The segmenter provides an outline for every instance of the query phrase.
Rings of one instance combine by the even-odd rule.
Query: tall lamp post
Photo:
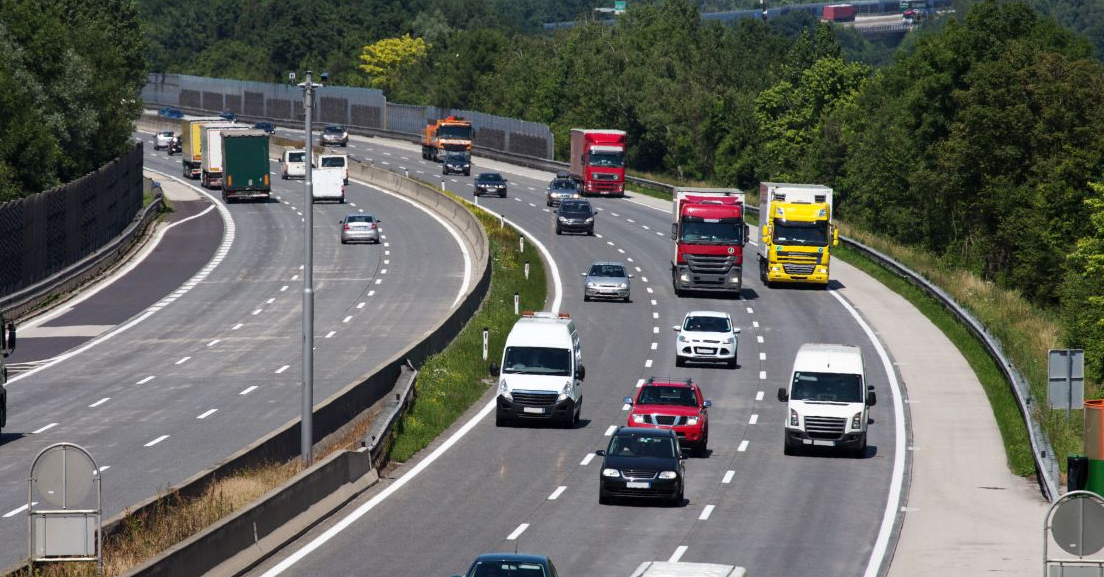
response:
[[[302,343],[303,341],[302,360],[303,365],[301,431],[301,458],[305,466],[311,466],[313,459],[313,418],[313,359],[314,337],[313,326],[314,304],[313,269],[313,190],[312,175],[313,143],[312,114],[315,88],[324,86],[312,81],[312,72],[308,70],[304,82],[298,84],[304,91],[305,129],[305,146],[306,150],[304,188],[304,237]],[[328,73],[322,72],[321,77],[323,82],[328,81]],[[294,72],[288,76],[294,82]]]

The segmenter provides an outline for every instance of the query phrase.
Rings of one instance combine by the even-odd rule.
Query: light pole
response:
[[[302,336],[303,345],[302,354],[303,374],[302,391],[301,438],[301,459],[306,467],[312,464],[313,435],[312,427],[313,405],[313,346],[314,340],[313,325],[314,301],[313,278],[313,186],[312,179],[313,143],[312,116],[314,89],[323,85],[312,82],[312,73],[308,69],[305,81],[297,85],[304,89],[305,135],[304,222],[304,256]],[[322,73],[321,77],[323,81],[328,80],[328,73]]]

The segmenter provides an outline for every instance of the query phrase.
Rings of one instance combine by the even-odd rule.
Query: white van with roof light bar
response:
[[[495,425],[502,426],[519,421],[552,421],[568,427],[576,426],[580,418],[582,399],[581,385],[585,376],[585,369],[581,363],[581,347],[577,330],[569,315],[544,312],[524,312],[507,337],[500,366],[492,363],[490,373],[499,378]]]

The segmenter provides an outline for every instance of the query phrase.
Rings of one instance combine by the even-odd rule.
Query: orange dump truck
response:
[[[472,146],[473,129],[470,121],[465,120],[460,117],[451,115],[443,119],[428,120],[422,140],[422,158],[426,160],[439,161],[447,151],[470,151]]]

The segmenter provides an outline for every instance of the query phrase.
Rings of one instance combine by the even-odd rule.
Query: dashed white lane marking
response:
[[[651,305],[653,306],[657,306],[657,300],[653,299],[651,301]]]
[[[239,395],[246,395],[253,391],[257,389],[259,387],[254,385],[255,386],[252,386],[248,387],[240,392]]]
[[[211,341],[205,346],[209,347],[213,346],[221,341],[219,340],[221,339],[215,339]]]
[[[585,466],[587,465],[594,459],[596,455],[593,453],[588,453],[582,460],[580,463],[580,466]]]
[[[291,280],[293,281],[298,280],[299,275],[297,274],[296,274],[292,276]]]
[[[238,323],[234,325],[231,330],[236,330],[240,329],[243,325],[242,323]]]
[[[654,292],[652,288],[650,287],[646,287],[646,289],[649,294],[653,294]]]
[[[273,304],[275,300],[274,296],[273,298],[269,298],[266,302],[266,304]]]
[[[765,352],[760,352],[759,355],[759,360],[765,360],[766,357]]]
[[[634,261],[632,257],[628,257],[626,261],[631,263],[634,262]]]
[[[663,236],[664,233],[660,231],[656,231],[656,234],[660,236]]]
[[[50,429],[58,425],[58,423],[54,422],[56,423],[51,423],[34,431],[32,431],[32,434],[38,434]]]
[[[529,203],[530,206],[535,208],[537,206],[533,203]]]
[[[548,498],[548,500],[555,500],[566,490],[566,486],[559,486]]]
[[[507,538],[507,540],[515,540],[528,528],[529,524],[527,523],[521,523]]]
[[[624,405],[623,403],[622,411],[628,411],[631,407],[631,405],[627,403],[625,403]]]
[[[653,312],[653,317],[654,319],[658,319],[659,317],[659,313],[657,312]]]
[[[387,259],[385,259],[384,262],[385,265],[389,265],[389,260]]]
[[[727,470],[722,480],[722,484],[730,484],[734,476],[734,470]]]
[[[752,425],[757,424],[758,418],[758,414],[752,414],[749,420],[749,424]]]
[[[636,222],[632,219],[628,219],[627,217],[626,221],[630,223],[634,223]]]
[[[658,334],[659,332],[659,327],[653,327],[653,332],[654,334]]]
[[[14,516],[28,509],[28,505],[24,504],[24,505],[3,515],[3,518],[9,518]],[[32,501],[32,505],[36,505],[39,503]]]
[[[682,557],[688,548],[687,546],[683,545],[677,547],[675,551],[669,559],[668,562],[674,563],[679,561]]]
[[[388,269],[381,269],[380,274],[386,274]]]
[[[370,290],[367,295],[369,297],[373,296],[375,293],[375,291],[374,290]]]
[[[611,215],[615,217],[619,217],[620,215],[617,213],[615,213],[611,212]]]
[[[596,234],[595,236],[600,239],[605,238],[600,234]]]
[[[256,309],[250,314],[255,315],[257,315],[262,312],[262,309]]]
[[[610,246],[614,246],[614,243],[611,241],[607,241],[607,244]]]
[[[647,277],[641,277],[642,281],[642,282],[646,283],[649,282]]]
[[[638,266],[633,267],[635,268],[636,272],[642,272],[642,269]]]
[[[382,283],[382,279],[376,279],[374,284],[378,285]]]
[[[280,374],[286,371],[291,366],[287,365],[283,365],[283,366],[276,370],[274,374]]]
[[[537,190],[535,188],[531,186],[527,186],[528,190],[533,191]]]
[[[110,397],[105,397],[93,403],[88,406],[89,408],[93,408],[103,404],[110,400]]]
[[[759,328],[759,325],[758,321],[753,321],[753,327],[758,328]]]
[[[144,445],[146,447],[150,447],[155,445],[165,440],[171,436],[169,435],[162,435],[149,442]]]
[[[385,250],[384,252],[385,256],[389,256],[390,255],[390,251],[389,250]]]
[[[761,380],[765,380],[766,378],[766,371],[760,371],[759,373],[759,377]]]
[[[645,367],[647,368],[651,368],[653,365],[653,360],[651,359],[647,359],[645,363]]]
[[[714,505],[706,505],[703,510],[698,519],[701,520],[708,520],[713,511],[715,507]]]
[[[329,331],[325,336],[324,338],[328,339],[333,337],[336,333],[335,331]]]
[[[653,350],[657,350],[658,344],[658,343],[653,342],[650,347],[652,351]]]
[[[351,315],[345,317],[342,322],[344,323],[348,323],[353,317]]]
[[[204,412],[196,417],[198,419],[204,419],[209,416],[215,413],[219,409],[211,409],[209,410]]]
[[[753,314],[753,309],[751,307],[747,307],[747,309],[746,309],[748,314]]]
[[[154,376],[147,376],[141,380],[136,383],[136,384],[141,385],[146,383],[154,379],[156,377]]]
[[[645,379],[641,378],[640,380],[639,378],[635,386],[637,388],[641,388],[643,385],[645,381]]]
[[[625,253],[624,249],[619,248],[617,249],[619,253],[623,254]]]
[[[356,308],[359,309],[363,309],[366,304],[365,302],[359,302]]]
[[[755,398],[756,401],[762,401],[764,397],[764,392],[762,391],[758,391]]]
[[[740,452],[745,452],[749,444],[749,440],[743,440],[738,447],[737,451]]]
[[[642,225],[642,228],[646,230],[650,230],[650,227],[646,225]]]
[[[192,358],[190,356],[186,356],[175,362],[176,365],[180,365],[186,362]]]
[[[610,425],[606,431],[605,430],[604,436],[610,436],[616,431],[617,427],[613,425]]]

